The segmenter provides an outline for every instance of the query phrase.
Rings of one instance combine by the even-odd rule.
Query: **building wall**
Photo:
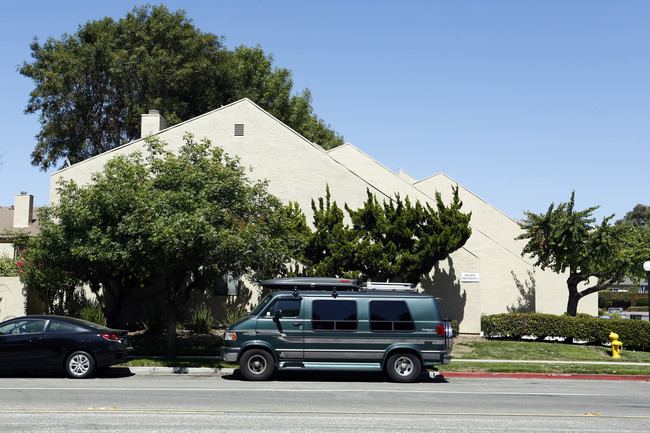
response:
[[[360,207],[367,198],[367,190],[376,195],[380,202],[398,194],[413,201],[430,202],[435,208],[435,195],[438,191],[446,204],[450,202],[455,181],[440,173],[419,182],[403,171],[395,174],[349,143],[328,152],[306,140],[248,100],[242,100],[159,132],[158,137],[170,144],[169,150],[175,150],[183,143],[182,136],[191,131],[197,141],[205,137],[231,155],[237,155],[245,167],[253,167],[250,178],[269,180],[269,192],[286,202],[297,202],[306,215],[309,223],[312,219],[311,200],[324,196],[328,184],[333,199],[342,207],[344,202],[353,208]],[[506,312],[508,307],[516,305],[520,296],[512,276],[512,271],[522,281],[528,278],[527,271],[534,269],[530,260],[520,256],[524,242],[514,240],[521,232],[516,222],[461,186],[459,192],[464,211],[472,211],[472,235],[464,247],[450,256],[449,260],[439,264],[420,284],[423,289],[444,299],[450,317],[459,320],[461,332],[479,333],[481,315]],[[559,313],[565,312],[567,296],[566,277],[535,268],[536,284],[535,300],[538,312]],[[101,170],[105,162],[113,156],[144,149],[144,140],[138,140],[52,174],[50,201],[57,202],[56,183],[59,178],[72,179],[82,184],[89,181],[92,172]],[[580,302],[580,312],[597,313],[597,297],[591,295]],[[246,303],[254,303],[257,289],[246,290]],[[234,124],[244,124],[244,136],[234,136]],[[479,275],[478,281],[463,281],[464,272]]]
[[[15,317],[24,315],[25,302],[22,290],[22,285],[18,277],[0,277],[0,322]]]
[[[238,155],[244,167],[254,167],[249,175],[253,180],[269,179],[269,192],[285,200],[298,202],[311,221],[311,198],[324,196],[328,184],[333,198],[341,197],[352,205],[361,205],[366,197],[366,189],[369,188],[375,193],[383,197],[382,193],[329,157],[323,149],[305,139],[247,100],[243,100],[169,128],[159,133],[158,137],[171,145],[167,148],[173,151],[182,145],[183,136],[188,132],[192,132],[196,140],[206,137],[231,155]],[[72,179],[82,184],[90,181],[92,172],[100,171],[107,160],[114,156],[139,150],[144,152],[144,140],[138,140],[54,173],[51,178],[50,201],[57,202],[56,183],[61,178]],[[234,137],[234,124],[245,124],[244,137]]]
[[[8,242],[0,242],[0,257],[5,256],[11,258],[13,258],[15,254],[15,249],[13,244]]]

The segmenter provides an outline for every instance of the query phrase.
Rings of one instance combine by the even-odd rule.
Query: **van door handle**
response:
[[[301,327],[302,326],[302,322],[293,322],[293,326]]]

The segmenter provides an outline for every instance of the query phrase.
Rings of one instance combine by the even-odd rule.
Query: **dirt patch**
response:
[[[462,343],[474,341],[483,341],[487,340],[483,337],[477,334],[461,334],[454,336],[454,342],[457,343]]]
[[[479,335],[475,334],[461,334],[454,337],[454,345],[451,354],[454,357],[458,358],[462,358],[464,355],[472,352],[473,348],[469,346],[464,344],[476,341],[481,341],[485,339]]]

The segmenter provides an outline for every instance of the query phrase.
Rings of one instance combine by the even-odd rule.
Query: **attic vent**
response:
[[[234,136],[244,136],[244,124],[234,124]]]

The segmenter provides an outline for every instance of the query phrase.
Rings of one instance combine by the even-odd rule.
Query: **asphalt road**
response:
[[[237,431],[258,432],[408,432],[418,431],[467,432],[647,432],[650,424],[650,382],[618,382],[589,380],[428,378],[424,375],[418,384],[394,384],[373,373],[348,375],[285,373],[268,382],[245,382],[237,375],[134,375],[127,369],[112,368],[101,377],[85,380],[71,380],[55,375],[0,375],[0,432],[105,432],[128,431],[157,432],[232,432]]]

